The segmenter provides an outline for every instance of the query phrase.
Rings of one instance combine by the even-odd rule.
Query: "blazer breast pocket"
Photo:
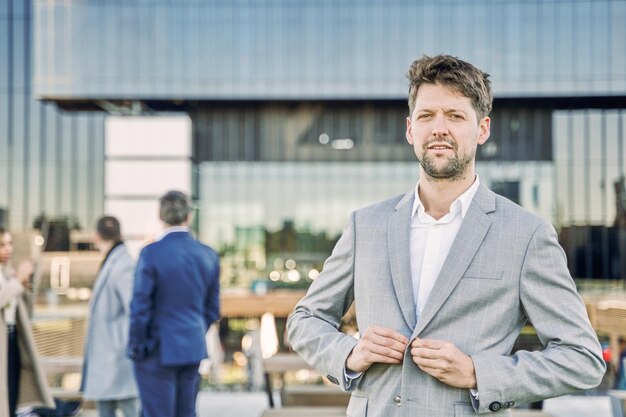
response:
[[[505,271],[500,270],[490,271],[469,270],[463,275],[463,279],[472,279],[472,280],[476,279],[493,280],[501,280]]]

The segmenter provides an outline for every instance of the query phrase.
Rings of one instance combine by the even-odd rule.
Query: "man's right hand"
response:
[[[375,326],[370,326],[366,330],[348,357],[346,363],[346,368],[351,371],[356,372],[365,372],[373,363],[401,364],[409,341],[407,337],[396,331],[391,329]]]

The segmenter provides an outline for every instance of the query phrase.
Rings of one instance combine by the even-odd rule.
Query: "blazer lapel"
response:
[[[430,322],[452,292],[467,269],[479,248],[491,225],[491,221],[486,214],[495,210],[495,194],[484,186],[480,185],[468,210],[456,237],[452,245],[430,295],[423,310],[413,336],[417,336]]]
[[[410,263],[410,229],[412,204],[414,200],[414,190],[406,194],[394,208],[395,212],[390,217],[388,223],[388,245],[391,273],[393,286],[405,320],[410,329],[414,329],[416,324],[416,309],[413,294],[413,290]]]

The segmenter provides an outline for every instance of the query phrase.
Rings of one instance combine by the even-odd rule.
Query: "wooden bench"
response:
[[[40,362],[45,371],[47,375],[63,374],[70,373],[82,373],[82,367],[83,357],[44,357],[46,356],[40,358]]]
[[[516,409],[512,409],[512,416],[515,417],[552,417],[552,415],[544,412],[540,410],[534,410]]]
[[[262,417],[345,417],[346,413],[346,407],[285,407],[287,408],[273,409],[267,409],[262,415]],[[531,410],[513,409],[512,412],[513,417],[550,417],[552,416],[539,410]]]
[[[262,415],[262,417],[346,417],[346,407],[289,407],[287,408],[273,409],[273,408],[266,410]]]
[[[270,407],[273,408],[274,404],[272,392],[271,375],[274,374],[278,374],[282,379],[285,372],[296,371],[303,369],[314,370],[311,366],[306,363],[298,354],[292,353],[280,353],[263,360],[263,365],[266,391]]]
[[[350,393],[344,392],[336,386],[318,385],[301,385],[299,386],[292,386],[284,387],[281,394],[281,398],[283,407],[308,406],[314,406],[339,407],[346,408],[350,399]]]
[[[609,390],[608,394],[611,400],[611,404],[613,411],[614,416],[618,417],[626,417],[626,391],[620,390]]]

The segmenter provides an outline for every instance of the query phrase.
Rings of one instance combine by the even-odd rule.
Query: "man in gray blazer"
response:
[[[470,64],[448,55],[418,58],[409,68],[409,116],[406,120],[406,137],[420,164],[420,179],[415,190],[355,212],[320,274],[288,320],[289,337],[294,349],[332,382],[352,393],[347,416],[468,416],[485,413],[510,416],[510,407],[597,386],[606,370],[600,347],[568,269],[553,226],[481,185],[475,170],[475,150],[489,138],[492,95],[488,75]],[[532,323],[545,349],[511,353],[515,341],[526,321]],[[339,331],[342,317],[354,301],[360,338],[356,339]]]
[[[116,417],[116,409],[120,409],[125,417],[137,417],[139,408],[138,393],[131,361],[126,356],[129,328],[130,305],[135,269],[135,265],[121,238],[120,222],[113,216],[102,216],[97,223],[97,230],[94,240],[95,245],[105,256],[97,275],[90,304],[89,324],[86,337],[81,390],[85,399],[95,400],[100,417]]]

